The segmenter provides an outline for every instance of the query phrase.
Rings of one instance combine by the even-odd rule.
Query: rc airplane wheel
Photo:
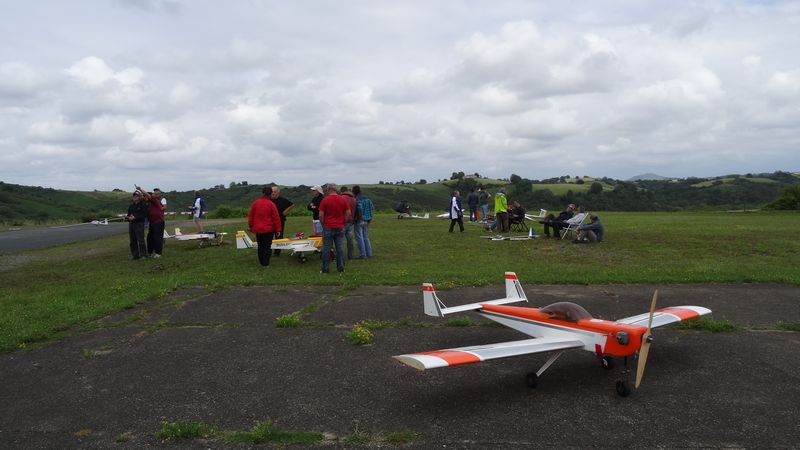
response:
[[[626,397],[631,393],[630,388],[628,383],[624,380],[618,380],[616,383],[616,393],[622,397]]]
[[[535,372],[531,372],[527,374],[526,379],[526,385],[531,388],[536,388],[538,384],[538,376]]]
[[[610,356],[603,356],[601,359],[601,364],[604,369],[609,370],[613,368],[614,366],[614,361],[612,357]]]
[[[302,263],[306,263],[308,260],[308,258],[304,256],[300,256],[300,262]]]

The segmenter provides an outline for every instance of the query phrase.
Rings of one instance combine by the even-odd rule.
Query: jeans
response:
[[[345,247],[344,228],[323,228],[322,273],[328,273],[330,264],[330,252],[332,247],[335,247],[335,252],[337,271],[341,273],[345,271],[345,260],[344,255]]]
[[[482,222],[486,223],[488,219],[488,204],[483,204],[485,205],[480,205],[481,209],[481,218]]]
[[[345,234],[347,251],[347,259],[351,261],[354,257],[354,223],[345,223],[344,234]]]
[[[369,238],[369,221],[364,221],[362,220],[357,223],[355,227],[355,235],[356,243],[359,249],[360,255],[363,258],[367,258],[372,256],[372,249],[371,244]]]

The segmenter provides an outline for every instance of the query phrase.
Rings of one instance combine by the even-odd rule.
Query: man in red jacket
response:
[[[340,274],[345,271],[344,258],[344,230],[346,218],[352,214],[348,203],[343,196],[338,194],[336,184],[328,182],[327,187],[328,194],[324,197],[320,205],[319,211],[323,229],[322,273],[328,273],[330,262],[329,253],[332,246],[335,246],[335,251],[337,270]]]
[[[265,267],[269,266],[272,240],[275,233],[280,233],[282,229],[280,217],[277,209],[274,203],[270,200],[271,188],[265,186],[262,191],[263,196],[254,202],[250,209],[248,217],[248,224],[250,231],[256,234],[258,249],[258,258],[261,265]]]

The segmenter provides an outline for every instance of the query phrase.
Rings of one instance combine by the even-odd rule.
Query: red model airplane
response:
[[[506,357],[545,352],[555,352],[538,371],[529,373],[525,379],[529,387],[536,387],[540,376],[567,349],[582,349],[593,353],[607,370],[613,367],[614,357],[623,357],[625,365],[623,372],[624,378],[616,382],[616,391],[622,397],[630,395],[628,357],[638,354],[638,362],[635,387],[639,387],[643,375],[650,344],[653,340],[650,329],[712,313],[710,309],[697,306],[677,306],[656,310],[657,290],[653,297],[650,312],[613,321],[594,318],[582,307],[574,303],[560,302],[539,308],[503,306],[508,303],[528,301],[515,272],[505,272],[506,298],[452,307],[446,307],[437,297],[431,283],[422,284],[425,314],[438,317],[466,311],[474,311],[487,318],[534,337],[530,339],[394,356],[401,362],[420,370],[459,365]]]

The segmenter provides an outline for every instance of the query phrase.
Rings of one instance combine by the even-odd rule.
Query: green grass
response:
[[[371,344],[374,340],[374,335],[368,328],[360,324],[356,324],[351,330],[345,337],[345,341],[353,345],[364,345]]]
[[[301,432],[280,430],[270,422],[259,422],[250,431],[238,431],[226,433],[224,437],[225,441],[231,443],[244,443],[255,444],[268,443],[280,446],[293,445],[310,445],[318,443],[322,441],[323,437],[322,433],[312,432]]]
[[[218,432],[216,428],[202,422],[185,421],[177,422],[169,422],[163,421],[161,430],[156,433],[156,437],[161,440],[167,442],[171,442],[188,439],[208,438],[212,438],[216,436]]]
[[[781,321],[776,324],[776,328],[780,330],[787,331],[800,332],[800,323],[796,322],[785,322]]]
[[[714,332],[729,332],[741,330],[741,327],[727,320],[716,320],[710,317],[700,317],[691,320],[680,322],[675,325],[676,328],[686,330],[692,330]]]
[[[394,215],[378,215],[369,229],[375,255],[371,260],[350,262],[343,276],[319,275],[319,261],[313,258],[305,264],[288,254],[274,260],[266,272],[259,264],[254,250],[236,250],[234,245],[200,248],[193,242],[168,241],[162,259],[129,261],[126,235],[0,256],[0,351],[9,351],[99,326],[96,319],[166,295],[179,288],[198,287],[211,292],[234,286],[273,285],[332,285],[347,290],[364,285],[415,285],[432,281],[438,290],[503,283],[503,271],[516,271],[523,285],[542,284],[761,282],[800,284],[800,241],[791,238],[800,225],[799,213],[599,213],[607,229],[607,241],[596,245],[581,245],[551,240],[493,241],[477,237],[485,233],[477,226],[466,225],[466,234],[447,234],[448,220],[396,220]],[[310,217],[289,217],[287,232],[310,231]],[[214,227],[234,236],[244,223]],[[541,225],[536,224],[536,232],[541,234]]]

